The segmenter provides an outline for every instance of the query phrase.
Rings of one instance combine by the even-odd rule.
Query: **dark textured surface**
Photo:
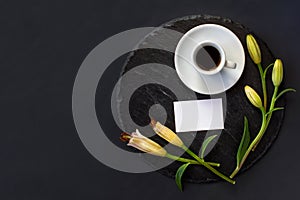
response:
[[[206,160],[211,161],[215,161],[221,163],[220,171],[228,175],[234,170],[236,162],[236,154],[238,146],[242,136],[243,126],[243,116],[247,116],[250,124],[251,138],[253,139],[259,130],[261,123],[261,115],[259,110],[250,104],[244,94],[244,85],[250,85],[261,94],[261,84],[257,66],[253,63],[248,54],[245,44],[245,38],[247,33],[253,33],[243,26],[228,19],[214,16],[203,15],[191,16],[176,19],[161,26],[184,33],[196,26],[201,24],[208,23],[220,24],[232,30],[241,40],[245,50],[246,58],[245,68],[242,76],[238,82],[230,89],[226,91],[227,105],[222,105],[227,107],[225,122],[225,128],[222,132],[217,143],[211,152],[207,155]],[[159,84],[153,84],[145,85],[136,90],[130,101],[130,114],[135,123],[141,126],[148,125],[150,120],[148,114],[149,108],[155,104],[159,104],[164,107],[168,115],[165,125],[174,130],[174,123],[173,102],[178,100],[172,92]],[[167,65],[174,69],[173,53],[161,50],[153,49],[142,49],[134,52],[130,55],[124,69],[124,73],[137,66],[148,63],[158,63]],[[252,152],[245,163],[242,171],[249,168],[259,160],[265,153],[275,140],[278,134],[284,115],[284,111],[279,111],[274,114],[268,129],[255,152]],[[185,173],[184,180],[197,183],[218,180],[216,176],[203,167],[195,166],[189,168]],[[261,49],[263,57],[263,66],[266,66],[274,62],[274,58],[268,47],[262,40],[258,39]],[[165,32],[158,28],[154,33],[150,34],[141,42],[141,47],[145,43],[153,42],[156,38],[158,43],[164,43],[159,40]],[[191,146],[192,151],[198,152],[204,139],[206,131],[200,131],[197,135]],[[181,163],[173,163],[158,172],[168,176],[174,177],[177,169]],[[271,96],[273,90],[270,72],[267,77],[269,96]],[[211,97],[197,93],[197,99],[206,99]],[[163,144],[160,138],[156,136],[155,139]],[[119,97],[122,105],[122,93]],[[126,90],[126,87],[121,87],[121,90]],[[157,77],[161,73],[157,70]],[[279,105],[283,103],[282,99],[278,104]],[[178,40],[174,41],[176,47]],[[146,78],[147,74],[146,72],[143,77]]]

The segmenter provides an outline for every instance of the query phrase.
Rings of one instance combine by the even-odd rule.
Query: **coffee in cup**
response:
[[[224,51],[220,45],[211,41],[205,41],[201,43],[194,49],[193,56],[193,62],[194,68],[199,72],[206,75],[211,75],[215,74],[219,72],[225,67],[231,68],[235,68],[236,64],[230,61],[226,60]]]

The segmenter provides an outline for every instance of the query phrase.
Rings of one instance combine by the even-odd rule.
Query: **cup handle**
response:
[[[231,61],[226,60],[225,65],[226,68],[235,69],[236,67],[236,63],[235,63]]]

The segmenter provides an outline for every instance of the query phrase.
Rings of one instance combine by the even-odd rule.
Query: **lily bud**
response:
[[[249,34],[246,36],[246,40],[248,51],[249,53],[251,58],[255,64],[257,64],[261,63],[261,52],[259,46],[257,42],[253,36],[254,35]]]
[[[150,139],[144,136],[137,130],[131,134],[126,133],[122,133],[120,139],[123,141],[128,141],[128,146],[131,146],[144,152],[147,153],[158,156],[162,156],[162,157],[166,156],[167,152],[167,151],[158,144]]]
[[[283,78],[283,65],[281,60],[280,59],[276,59],[276,61],[275,61],[272,73],[272,81],[274,85],[274,86],[278,87],[281,83]]]
[[[157,134],[164,139],[170,143],[176,146],[181,147],[183,146],[183,143],[181,139],[171,130],[165,126],[158,122],[152,119],[151,121],[151,125],[156,134]]]
[[[256,93],[254,89],[253,89],[247,85],[246,85],[244,89],[247,97],[252,104],[256,107],[259,108],[263,108],[261,99],[257,93]]]

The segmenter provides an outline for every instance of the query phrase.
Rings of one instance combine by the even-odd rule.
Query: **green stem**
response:
[[[220,163],[211,162],[207,162],[203,160],[205,162],[211,166],[220,167]]]
[[[175,156],[171,154],[167,153],[166,156],[167,158],[181,162],[189,163],[194,164],[198,164],[199,166],[200,163],[194,160],[183,158],[176,156]]]
[[[265,79],[264,74],[261,63],[260,63],[258,64],[257,64],[259,71],[261,79],[261,81],[263,92],[263,99],[265,111],[267,108],[267,94],[266,83]]]
[[[181,162],[183,162],[192,164],[196,164],[200,165],[201,164],[197,161],[185,158],[180,158],[182,157],[175,156],[171,154],[167,153],[166,156],[167,158]],[[207,162],[206,163],[212,166],[214,166],[219,167],[220,165],[219,163]]]
[[[227,181],[232,184],[235,184],[235,181],[229,178],[228,177],[217,170],[215,169],[207,163],[205,162],[190,150],[184,145],[181,147],[190,155],[195,159],[202,165],[218,176],[223,179]]]
[[[220,163],[211,162],[207,162],[203,160],[205,162],[211,166],[220,167]]]
[[[271,102],[269,110],[270,111],[274,109],[277,95],[278,91],[278,86],[275,86]],[[270,122],[272,116],[272,112],[270,112],[270,113],[267,117],[266,121],[265,130],[266,130]],[[255,150],[257,146],[260,141],[261,140],[257,141],[257,142],[252,149],[253,152]]]
[[[262,124],[259,132],[256,137],[252,142],[248,148],[241,161],[240,164],[233,172],[230,176],[230,178],[233,178],[239,171],[243,165],[249,154],[253,148],[260,140],[265,132],[266,128],[267,119],[266,118],[266,113],[264,109],[265,108],[261,108],[262,118]]]
[[[274,89],[273,95],[272,98],[270,107],[269,111],[273,109],[274,109],[277,95],[278,91],[278,87],[277,85]],[[270,121],[272,116],[272,112],[268,115],[267,120],[267,127]]]

